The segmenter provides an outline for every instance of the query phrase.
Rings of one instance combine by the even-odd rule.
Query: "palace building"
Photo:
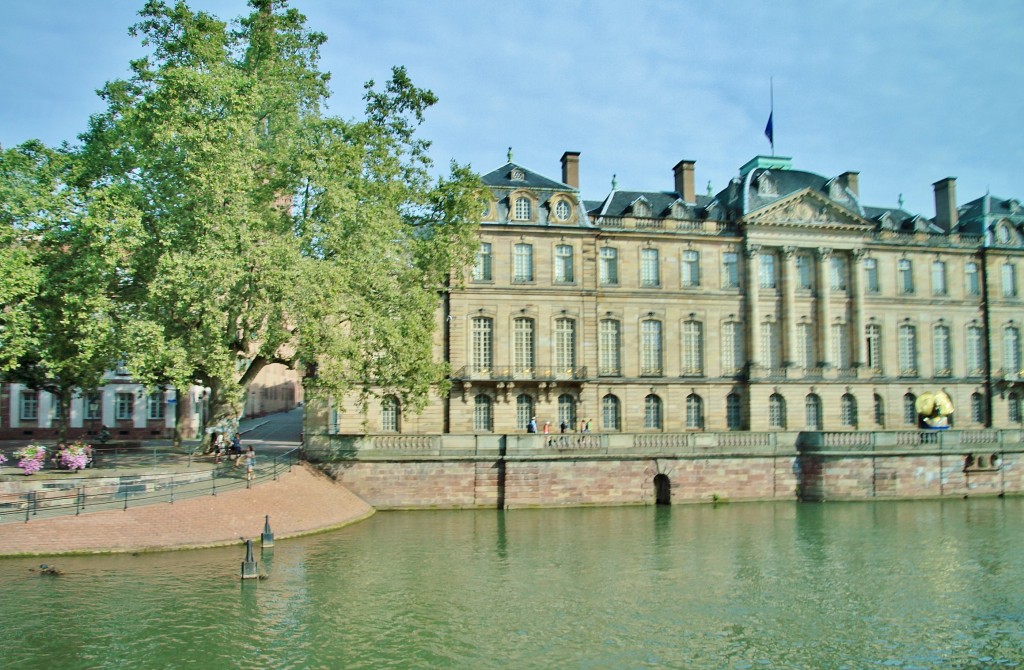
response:
[[[480,247],[475,263],[440,301],[436,353],[451,366],[451,389],[418,415],[403,412],[397,397],[384,393],[363,415],[354,401],[320,412],[320,428],[332,433],[523,433],[532,416],[556,433],[563,422],[573,431],[616,432],[905,430],[917,426],[916,397],[926,392],[945,391],[956,407],[951,421],[956,428],[1020,427],[1022,419],[1021,331],[1024,314],[1020,283],[1024,262],[1024,211],[1017,200],[985,195],[958,207],[953,177],[935,182],[935,217],[860,202],[857,171],[828,177],[795,169],[790,158],[758,156],[746,163],[722,192],[697,195],[694,161],[679,161],[668,190],[612,190],[601,200],[583,200],[579,191],[579,153],[563,154],[560,180],[545,176],[511,161],[482,177],[491,194],[480,228]]]

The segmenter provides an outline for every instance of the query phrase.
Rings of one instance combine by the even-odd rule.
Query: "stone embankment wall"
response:
[[[1020,431],[984,431],[845,433],[761,433],[519,435],[423,435],[307,436],[306,456],[377,509],[458,508],[499,508],[713,502],[719,500],[849,500],[1015,494],[1024,492],[1024,474]]]

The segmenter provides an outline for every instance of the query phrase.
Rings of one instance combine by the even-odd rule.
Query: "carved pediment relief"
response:
[[[842,226],[855,225],[869,226],[871,223],[808,189],[758,210],[749,213],[746,218],[750,222],[769,224],[802,225],[838,225]]]

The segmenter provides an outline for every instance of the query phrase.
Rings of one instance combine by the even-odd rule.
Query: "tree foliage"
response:
[[[436,96],[415,86],[404,69],[396,66],[385,85],[366,84],[364,118],[348,120],[325,113],[329,76],[317,68],[325,35],[307,29],[304,16],[281,0],[250,0],[251,14],[230,25],[183,2],[147,1],[131,31],[149,48],[149,55],[131,63],[131,75],[101,88],[106,110],[93,116],[78,148],[60,157],[75,162],[64,183],[92,204],[77,211],[75,222],[125,227],[124,253],[114,251],[116,271],[100,285],[115,289],[82,300],[117,299],[114,320],[119,352],[135,376],[150,385],[169,383],[183,389],[196,382],[211,389],[213,419],[236,415],[246,387],[263,367],[273,361],[316,372],[315,384],[334,394],[374,388],[398,395],[409,408],[422,407],[430,388],[443,383],[445,370],[434,360],[432,346],[438,298],[452,272],[470,261],[481,204],[481,185],[469,168],[452,163],[446,177],[433,178],[427,143],[416,132]],[[0,264],[19,280],[3,287],[3,305],[18,304],[17,296],[35,292],[48,281],[17,245],[6,245]],[[30,343],[30,309],[5,312],[2,335]],[[63,211],[51,203],[42,203],[39,211]],[[99,217],[82,214],[106,206]]]

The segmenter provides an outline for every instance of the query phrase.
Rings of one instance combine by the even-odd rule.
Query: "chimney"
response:
[[[935,223],[946,232],[952,230],[958,225],[958,214],[956,204],[955,177],[948,177],[934,183],[935,211],[936,209]]]
[[[690,203],[696,203],[695,184],[695,161],[689,160],[681,160],[673,169],[674,173],[675,191],[681,195],[683,202]]]
[[[578,190],[579,188],[579,160],[580,152],[565,151],[561,159],[562,169],[562,182]]]
[[[851,171],[847,171],[839,176],[840,183],[853,193],[855,197],[859,198],[859,172]]]

